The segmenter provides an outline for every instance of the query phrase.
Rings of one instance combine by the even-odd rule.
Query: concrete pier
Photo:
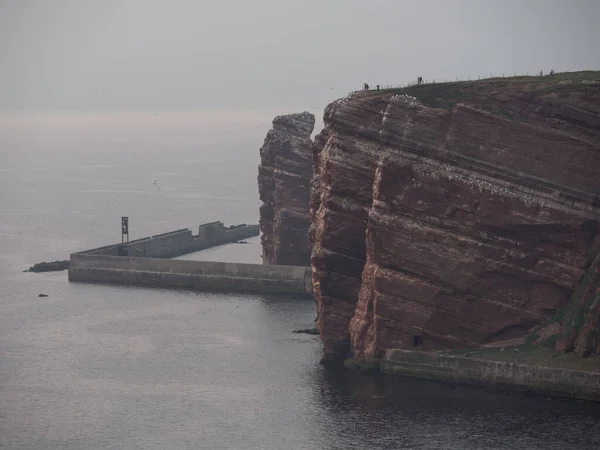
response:
[[[71,254],[69,270],[69,281],[103,283],[172,288],[184,288],[207,291],[224,291],[258,293],[283,293],[301,295],[312,295],[311,268],[296,266],[285,266],[181,260],[135,257],[124,257],[89,254]]]
[[[570,369],[559,367],[546,367],[537,365],[454,355],[444,353],[395,349],[388,349],[380,367],[383,373],[451,382],[508,389],[514,391],[533,391],[550,395],[597,401],[600,401],[600,373],[592,371]]]
[[[121,243],[70,254],[68,278],[72,282],[104,283],[168,288],[183,288],[208,291],[226,291],[256,293],[283,293],[299,295],[312,295],[312,275],[310,267],[216,262],[210,261],[176,260],[170,258],[259,235],[259,225],[240,225],[225,227],[222,222],[217,221],[200,225],[198,235],[193,235],[190,229],[182,229],[143,238],[125,243]]]
[[[76,254],[88,254],[112,256],[129,256],[153,258],[171,258],[236,241],[259,235],[259,225],[245,225],[245,224],[226,227],[219,221],[199,225],[198,235],[193,235],[191,230],[186,228],[137,239],[124,243],[120,243],[79,252]]]

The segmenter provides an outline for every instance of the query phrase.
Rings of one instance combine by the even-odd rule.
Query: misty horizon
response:
[[[600,68],[600,53],[595,50],[600,34],[596,21],[600,14],[600,2],[592,1],[531,0],[525,3],[509,0],[499,3],[468,0],[445,1],[309,1],[301,3],[266,0],[240,2],[130,0],[97,2],[86,0],[58,0],[51,2],[31,0],[4,0],[0,5],[0,57],[4,64],[0,79],[0,111],[90,110],[95,111],[142,110],[242,110],[263,109],[286,112],[308,110],[319,115],[325,105],[368,82],[372,87],[379,85],[405,85],[420,76],[427,80],[462,80],[554,70],[558,72]]]

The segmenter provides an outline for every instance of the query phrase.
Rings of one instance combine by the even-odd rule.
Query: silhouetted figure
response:
[[[550,77],[551,75],[552,77],[556,74],[555,73],[554,69],[551,69],[550,73]]]
[[[369,90],[370,88],[368,82],[366,85],[366,90]]]
[[[543,70],[541,70],[540,73],[540,77],[544,76],[543,75]]]
[[[369,84],[365,83],[362,85],[364,86],[364,90],[368,90],[368,85]]]
[[[420,75],[418,78],[418,84],[422,84],[422,78]]]
[[[378,92],[380,89],[380,85],[377,85],[376,88]]]

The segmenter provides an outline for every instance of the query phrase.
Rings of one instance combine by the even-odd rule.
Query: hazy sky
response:
[[[420,77],[438,80],[530,72],[557,70],[600,69],[600,0],[210,0],[0,0],[0,109],[89,109],[154,109],[302,108],[318,107],[359,87],[366,81],[372,84],[403,84]]]

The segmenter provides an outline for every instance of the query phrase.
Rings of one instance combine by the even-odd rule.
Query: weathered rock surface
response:
[[[529,342],[547,347],[553,347],[557,350],[565,353],[574,352],[580,357],[584,357],[600,353],[600,254],[584,274],[568,304],[546,323],[534,331],[528,339]]]
[[[32,266],[24,272],[34,272],[39,273],[43,272],[58,271],[68,270],[69,266],[69,260],[60,260],[62,261],[43,262],[37,263]]]
[[[428,350],[469,347],[526,335],[530,329],[544,322],[566,304],[582,274],[600,248],[600,91],[600,85],[533,77],[523,80],[501,80],[415,86],[397,91],[357,92],[326,107],[324,130],[314,139],[314,174],[310,199],[313,281],[318,310],[317,326],[324,344],[324,360],[346,356],[351,349],[356,358],[380,357],[387,348],[412,348],[415,343]]]
[[[575,293],[573,300],[561,324],[561,330],[562,338],[558,340],[556,347],[566,352],[573,351],[580,357],[585,357],[595,354],[600,354],[600,255],[592,265],[586,274],[579,291]]]
[[[307,112],[303,113],[279,116],[273,120],[273,127],[268,133],[260,150],[261,163],[258,169],[258,182],[260,198],[263,204],[260,208],[260,225],[263,254],[263,263],[269,264],[306,266],[310,264],[311,244],[308,238],[309,221],[309,190],[312,173],[312,141],[310,137],[315,125],[315,117]]]

